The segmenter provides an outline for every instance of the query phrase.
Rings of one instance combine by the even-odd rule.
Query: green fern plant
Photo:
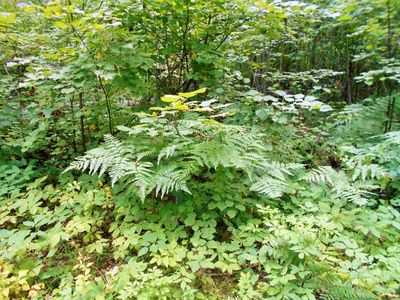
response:
[[[172,104],[162,108],[155,108],[156,113],[151,114],[141,113],[137,114],[139,124],[131,128],[119,126],[119,130],[127,135],[123,142],[112,136],[105,136],[105,144],[89,151],[83,156],[76,159],[65,171],[74,170],[89,170],[89,175],[97,172],[100,176],[105,173],[109,174],[113,185],[120,180],[126,181],[129,190],[135,194],[143,201],[151,193],[162,198],[168,193],[181,191],[191,194],[187,184],[194,176],[211,169],[232,168],[248,176],[249,182],[254,181],[250,189],[257,192],[264,193],[272,197],[279,197],[283,193],[287,178],[292,175],[292,171],[303,167],[300,165],[279,163],[268,160],[268,151],[260,138],[263,134],[250,132],[247,128],[240,126],[226,125],[214,120],[221,106],[210,106],[215,101],[191,102],[185,103],[186,97],[193,97],[201,92],[195,92],[178,96],[166,96],[161,99]],[[198,115],[204,112],[212,114],[207,118]],[[187,110],[193,112],[186,117]]]
[[[339,299],[344,300],[356,300],[367,299],[372,300],[377,298],[374,294],[362,288],[356,287],[349,283],[337,283],[339,284],[325,285],[323,293],[320,295],[321,299],[328,300],[335,300]]]

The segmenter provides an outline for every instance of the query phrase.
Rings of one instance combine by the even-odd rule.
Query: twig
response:
[[[18,98],[20,98],[20,95],[17,89],[15,84],[14,83],[10,74],[8,71],[8,70],[5,63],[3,63],[3,66],[10,80],[14,87],[14,89],[17,94]],[[21,107],[21,102],[20,105]]]

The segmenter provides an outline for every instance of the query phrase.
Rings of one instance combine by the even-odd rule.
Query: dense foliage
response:
[[[0,4],[0,299],[385,299],[400,298],[400,52],[400,2],[391,0],[345,1],[213,1],[93,0],[18,1],[6,0]]]

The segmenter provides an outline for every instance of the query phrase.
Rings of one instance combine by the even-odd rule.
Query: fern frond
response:
[[[350,146],[345,146],[341,147],[343,150],[349,153],[356,155],[363,155],[365,154],[365,150],[363,149],[358,148],[352,145]]]
[[[391,144],[395,144],[400,145],[400,131],[394,131],[392,132],[387,133],[382,137],[386,140],[383,143],[384,146],[387,146]]]
[[[337,171],[336,171],[330,166],[320,166],[316,169],[312,170],[305,175],[298,179],[300,180],[304,180],[310,182],[318,182],[322,183],[323,182],[327,182],[331,184],[333,184],[334,180],[337,176]]]
[[[285,181],[286,179],[285,173],[287,175],[293,176],[292,170],[293,171],[298,170],[303,168],[304,167],[302,164],[290,163],[292,164],[287,164],[279,162],[272,161],[263,161],[259,163],[259,165],[263,171],[265,171],[269,174],[275,178]]]
[[[143,159],[144,158],[151,156],[155,154],[155,149],[151,149],[151,150],[144,151],[139,153],[137,157],[137,161],[139,161]]]
[[[177,145],[173,145],[164,148],[160,151],[157,160],[157,164],[159,165],[162,158],[166,158],[167,159],[172,156],[175,152],[176,148],[177,150]]]
[[[124,144],[110,135],[106,135],[105,138],[105,145],[91,150],[87,151],[85,155],[76,159],[64,172],[75,169],[83,171],[89,168],[89,174],[93,174],[99,171],[99,177],[107,171],[109,171],[112,178],[112,182],[115,183],[120,178],[124,176],[129,169],[129,159],[126,158],[127,151],[124,146]]]
[[[353,284],[347,283],[341,283],[339,284],[326,285],[324,292],[320,295],[321,299],[328,300],[339,300],[337,299],[346,300],[353,300],[358,299],[356,300],[366,299],[373,300],[378,298],[371,292],[352,285]]]
[[[156,196],[160,193],[162,198],[166,194],[174,190],[177,191],[181,190],[191,194],[191,193],[187,187],[185,178],[182,175],[182,170],[177,170],[177,165],[172,165],[168,166],[162,166],[155,172],[153,182],[155,190]]]
[[[265,175],[257,180],[250,188],[250,190],[258,192],[264,194],[268,195],[271,198],[276,198],[281,197],[286,190],[289,184],[285,181],[277,179],[275,179],[267,175]]]
[[[148,162],[137,162],[132,164],[130,170],[124,175],[132,175],[136,176],[131,181],[132,184],[131,191],[133,187],[134,192],[143,202],[146,196],[151,192],[152,188],[152,180],[154,171],[150,169],[153,165],[152,163]]]
[[[359,205],[364,205],[368,203],[369,198],[376,194],[369,191],[380,188],[374,181],[364,181],[362,182],[357,182],[350,185],[350,184],[341,185],[341,184],[334,186],[333,190],[337,192],[336,198],[342,198],[349,202],[353,202]]]
[[[216,168],[219,166],[227,167],[236,166],[242,169],[246,165],[241,158],[239,152],[235,149],[229,148],[228,145],[222,143],[217,141],[206,141],[208,142],[203,142],[194,146],[193,150],[191,152],[192,155],[191,158],[199,162],[200,165],[205,165],[210,168]]]
[[[387,170],[381,166],[376,164],[366,165],[362,165],[360,162],[354,169],[352,180],[355,181],[358,179],[367,180],[368,178],[371,179],[387,177],[385,175],[387,174]]]

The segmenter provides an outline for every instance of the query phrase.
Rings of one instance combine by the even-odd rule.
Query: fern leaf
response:
[[[250,190],[262,193],[267,195],[271,198],[277,198],[282,196],[288,186],[287,182],[280,180],[267,176],[263,176],[256,182],[251,186]]]
[[[299,179],[299,180],[303,180],[311,182],[327,182],[331,184],[333,184],[333,178],[337,178],[337,173],[332,167],[328,166],[321,166],[316,169],[312,170],[308,173]]]

